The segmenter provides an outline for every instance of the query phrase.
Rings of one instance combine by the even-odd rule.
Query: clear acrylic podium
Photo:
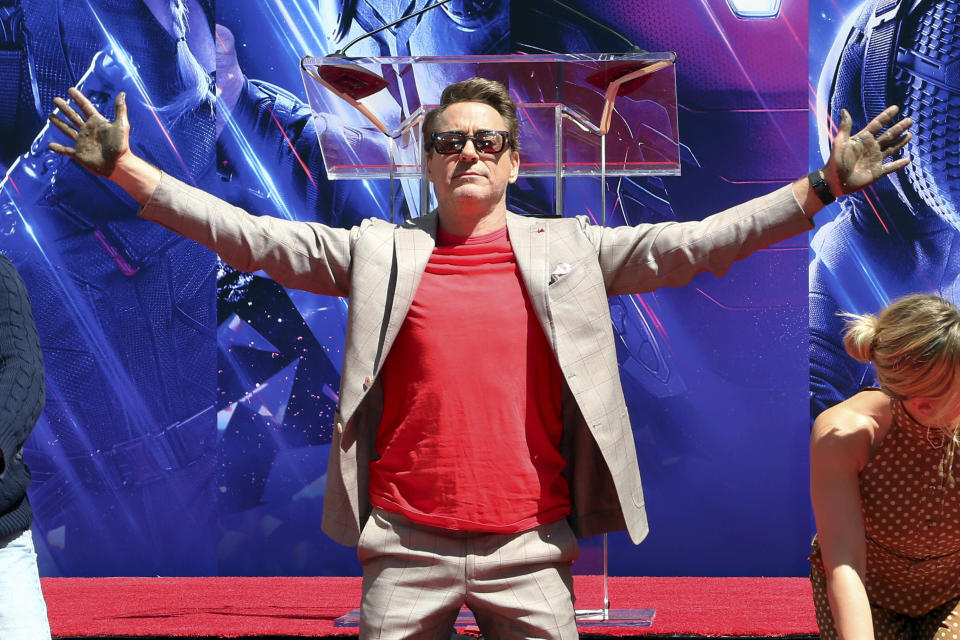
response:
[[[606,220],[606,178],[645,175],[679,175],[680,165],[674,53],[660,53],[357,58],[307,57],[301,61],[302,74],[329,179],[390,179],[392,198],[402,197],[413,216],[431,209],[431,195],[426,178],[422,137],[423,115],[438,104],[445,86],[474,76],[498,80],[508,88],[517,105],[520,122],[520,177],[553,179],[555,213],[563,216],[564,178],[597,177],[602,225]],[[574,566],[575,572],[602,575],[600,593],[576,594],[587,608],[576,610],[579,625],[650,626],[655,613],[653,609],[612,609],[608,597],[606,536],[599,536],[581,543],[581,558]],[[358,610],[337,619],[338,626],[358,625]],[[466,610],[457,621],[458,625],[474,624]]]
[[[597,177],[601,199],[606,193],[599,186],[606,177],[649,175],[678,175],[680,170],[674,53],[662,53],[360,58],[306,57],[300,63],[329,179],[386,179],[402,181],[402,192],[411,211],[422,212],[429,209],[429,188],[425,178],[421,129],[424,114],[438,104],[443,87],[474,76],[498,80],[507,86],[519,108],[520,130],[520,176],[555,178],[555,213],[563,215],[563,178]]]

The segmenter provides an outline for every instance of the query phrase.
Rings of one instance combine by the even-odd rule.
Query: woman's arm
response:
[[[851,411],[843,403],[823,413],[815,422],[811,442],[811,495],[826,578],[829,601],[838,633],[843,640],[874,640],[871,610],[865,587],[866,555],[865,533],[861,505],[858,474],[869,459],[875,426],[872,419]]]

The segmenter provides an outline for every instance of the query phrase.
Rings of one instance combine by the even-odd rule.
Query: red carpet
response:
[[[42,580],[53,634],[58,637],[218,637],[229,638],[262,636],[323,637],[356,635],[356,629],[334,627],[334,619],[359,605],[360,578],[222,578],[46,578]],[[581,628],[583,635],[635,636],[639,635],[764,636],[817,635],[809,582],[799,578],[610,578],[610,597],[613,608],[657,608],[651,628]],[[600,577],[577,576],[578,608],[599,606]]]

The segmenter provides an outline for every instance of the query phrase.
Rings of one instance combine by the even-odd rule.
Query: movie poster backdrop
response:
[[[880,102],[901,106],[901,116],[914,118],[914,136],[902,152],[912,160],[906,170],[883,179],[867,190],[828,207],[821,216],[821,226],[812,234],[809,271],[811,419],[830,406],[875,383],[874,370],[845,355],[840,338],[843,321],[838,312],[874,313],[897,298],[910,293],[935,293],[957,303],[960,268],[960,176],[955,169],[960,161],[960,86],[954,71],[960,51],[957,23],[960,3],[955,0],[886,1],[812,0],[810,83],[816,90],[817,116],[811,124],[811,164],[816,167],[843,108],[851,114],[855,131],[881,111]]]
[[[59,133],[43,126],[53,97],[77,84],[111,117],[115,94],[126,90],[137,151],[166,171],[257,213],[348,227],[371,215],[398,222],[417,210],[401,198],[392,203],[384,183],[327,180],[297,63],[302,56],[330,54],[357,36],[429,2],[306,0],[259,1],[101,0],[68,4],[21,0],[1,18],[11,25],[0,61],[2,149],[7,176],[0,194],[0,248],[14,260],[30,288],[46,360],[48,405],[24,454],[34,473],[30,491],[42,575],[357,575],[356,554],[319,533],[333,409],[337,401],[347,301],[282,288],[261,273],[240,273],[221,263],[212,253],[136,217],[136,204],[115,188],[45,149]],[[645,486],[652,533],[639,547],[622,534],[610,535],[612,573],[628,575],[803,575],[811,530],[807,493],[807,244],[799,237],[760,252],[719,279],[706,273],[686,287],[610,300],[621,371]],[[764,9],[736,0],[524,1],[454,2],[354,45],[349,55],[404,55],[561,52],[676,51],[682,177],[608,179],[606,221],[611,225],[697,219],[788,183],[806,172],[808,162],[807,3],[787,0]],[[553,211],[551,183],[524,179],[509,194],[510,208],[527,214]],[[600,213],[599,181],[580,178],[566,185],[565,215]]]

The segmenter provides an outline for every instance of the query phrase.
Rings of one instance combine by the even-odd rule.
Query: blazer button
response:
[[[342,422],[338,421],[337,420],[336,427],[338,434],[342,435],[343,431],[343,427]]]

